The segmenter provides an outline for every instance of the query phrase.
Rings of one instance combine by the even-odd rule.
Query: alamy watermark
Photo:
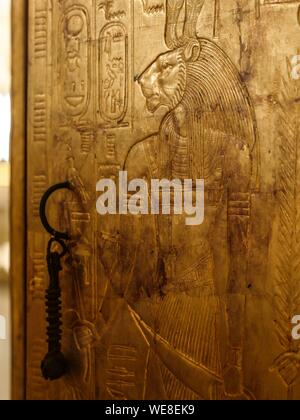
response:
[[[291,78],[294,80],[299,80],[300,78],[300,55],[294,55],[291,60],[291,64],[292,68],[291,71]]]
[[[102,193],[98,199],[96,204],[97,210],[100,215],[114,215],[118,214],[123,215],[146,215],[150,214],[155,215],[186,215],[185,224],[188,226],[194,226],[201,225],[204,221],[204,180],[198,180],[186,179],[182,181],[178,179],[171,180],[163,179],[152,179],[149,183],[143,179],[134,179],[128,182],[128,173],[122,170],[119,174],[118,186],[115,181],[111,179],[103,179],[98,182],[96,187],[97,191]]]
[[[297,315],[293,317],[292,321],[292,325],[294,325],[294,328],[292,330],[292,338],[297,341],[300,340],[300,315]]]

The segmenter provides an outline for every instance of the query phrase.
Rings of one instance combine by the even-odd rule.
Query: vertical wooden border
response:
[[[26,148],[26,118],[27,84],[27,26],[28,0],[12,1],[12,123],[11,146],[11,209],[10,214],[11,268],[10,272],[11,286],[12,318],[12,400],[24,400],[26,396],[25,378],[26,374],[26,359],[25,355],[26,341],[26,251]]]

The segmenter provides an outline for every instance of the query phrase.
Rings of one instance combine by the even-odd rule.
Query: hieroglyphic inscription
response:
[[[34,105],[34,119],[33,123],[34,137],[34,141],[46,141],[47,135],[47,102],[46,95],[44,94],[38,94],[35,96]]]
[[[33,213],[35,217],[39,217],[39,209],[40,203],[42,196],[47,188],[47,177],[44,175],[37,175],[33,177],[33,188],[32,199]]]
[[[48,22],[48,0],[38,0],[33,5],[32,11],[34,18],[34,25],[32,29],[34,55],[36,59],[34,63],[34,67],[39,73],[40,77],[36,78],[32,84],[33,94],[29,102],[32,115],[32,124],[29,128],[29,132],[32,140],[35,145],[39,160],[29,169],[29,175],[31,190],[31,210],[33,215],[37,220],[39,213],[39,208],[40,200],[47,186],[48,179],[46,167],[46,159],[47,143],[49,131],[49,121],[47,117],[49,99],[47,96],[47,92],[49,80],[48,76],[44,69],[50,59],[48,55],[48,43],[49,39],[48,34],[49,29]]]
[[[33,275],[29,286],[30,292],[33,298],[34,299],[38,299],[43,300],[45,296],[45,278],[46,268],[45,253],[41,252],[37,252],[34,254],[33,265]]]
[[[42,10],[38,10],[36,11],[35,20],[35,29],[34,48],[35,58],[37,59],[41,58],[45,58],[47,53],[47,11],[48,10],[44,9]]]
[[[106,152],[107,150],[106,156],[108,161],[110,162],[114,161],[115,162],[117,157],[116,154],[116,138],[114,134],[108,134],[106,137]]]
[[[38,300],[43,301],[45,296],[46,282],[46,267],[47,269],[46,257],[45,242],[43,234],[37,233],[33,235],[32,244],[32,267],[30,271],[29,287],[29,291],[30,297],[34,300]]]
[[[72,222],[79,223],[90,223],[91,219],[91,217],[89,213],[83,213],[73,212],[72,215],[72,219],[71,217]]]
[[[62,107],[65,112],[72,117],[76,117],[84,115],[88,107],[90,98],[91,90],[90,80],[91,76],[90,72],[91,60],[91,47],[89,42],[90,38],[90,20],[88,10],[82,5],[80,6],[73,6],[65,11],[61,22],[59,31],[61,58],[60,64],[61,78],[61,91]]]
[[[108,178],[112,179],[116,181],[119,176],[119,171],[121,170],[121,166],[118,162],[117,149],[116,141],[116,137],[114,133],[106,133],[105,140],[105,146],[104,150],[105,152],[105,162],[99,164],[98,172],[99,176],[99,179]]]
[[[122,122],[126,114],[128,102],[128,39],[125,27],[122,23],[110,23],[102,29],[99,39],[99,60],[100,64],[99,69],[100,74],[99,76],[100,84],[99,88],[100,112],[104,121],[114,124],[118,124]]]
[[[84,154],[89,154],[91,151],[93,147],[95,139],[95,134],[92,122],[87,120],[87,121],[82,120],[77,125],[77,129],[81,136],[81,152]]]
[[[132,388],[136,386],[135,381],[135,373],[132,369],[132,365],[133,367],[137,361],[138,355],[136,349],[132,347],[122,346],[116,345],[112,345],[108,350],[107,358],[109,367],[106,371],[107,376],[106,385],[107,391],[110,397],[119,400],[124,400],[129,399],[126,397],[128,388]]]
[[[47,385],[42,377],[40,367],[41,361],[45,354],[48,344],[44,341],[45,324],[44,296],[46,287],[46,245],[44,233],[41,229],[39,214],[40,201],[49,184],[49,177],[47,157],[50,144],[50,125],[49,112],[51,108],[51,98],[48,94],[52,81],[52,76],[47,67],[52,61],[50,50],[51,37],[48,35],[51,31],[51,2],[47,0],[38,0],[29,2],[29,45],[30,56],[28,74],[28,138],[27,142],[28,154],[27,166],[28,170],[28,223],[29,227],[28,254],[28,280],[27,285],[29,308],[27,314],[28,338],[27,342],[28,388],[27,394],[29,399],[40,399],[47,398]]]

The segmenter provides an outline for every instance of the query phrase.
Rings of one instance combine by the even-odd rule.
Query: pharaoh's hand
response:
[[[67,172],[67,177],[72,186],[73,186],[78,193],[83,204],[88,202],[90,198],[88,193],[81,178],[79,173],[75,167],[73,158],[69,158],[69,163],[68,161],[69,166]]]
[[[220,400],[225,401],[252,401],[256,400],[255,396],[249,391],[245,388],[243,387],[235,393],[234,394],[226,392],[225,385],[226,384],[221,384],[223,385],[218,385],[213,389],[211,391],[211,400],[215,400],[216,401]]]
[[[105,325],[104,320],[100,316],[95,325],[88,321],[81,319],[79,315],[76,311],[69,311],[67,314],[67,319],[66,323],[69,327],[72,332],[75,344],[77,349],[81,352],[95,345],[101,338],[101,334],[104,329]]]
[[[83,203],[87,203],[88,202],[90,198],[88,193],[79,175],[75,169],[71,170],[70,170],[68,174],[68,178],[70,182],[77,191],[80,197],[80,198]]]
[[[224,372],[224,394],[223,399],[228,400],[255,400],[254,395],[244,387],[244,381],[242,367],[242,354],[240,349],[233,348],[229,353],[227,365]]]
[[[228,396],[237,396],[242,394],[243,392],[243,386],[242,369],[237,366],[232,365],[228,365],[225,370],[224,375],[224,380],[225,394]]]
[[[75,344],[78,351],[82,354],[83,366],[83,379],[86,384],[90,383],[93,373],[93,364],[92,353],[91,349],[99,342],[100,338],[98,331],[98,325],[97,327],[93,324],[87,321],[83,321],[79,319],[74,325],[72,330]]]
[[[81,325],[83,326],[78,326],[73,329],[73,334],[75,343],[78,350],[81,351],[86,348],[93,346],[93,345],[96,341],[96,339],[95,334],[94,334],[92,329],[86,325]]]
[[[288,386],[292,385],[298,377],[299,373],[300,365],[300,352],[297,353],[293,352],[288,352],[280,355],[275,361],[274,365],[272,369],[278,371],[281,377]]]
[[[227,366],[224,375],[224,384],[219,385],[215,388],[215,392],[212,393],[212,400],[238,401],[246,401],[255,400],[255,396],[249,391],[244,387],[243,382],[242,373],[241,369],[235,366]]]

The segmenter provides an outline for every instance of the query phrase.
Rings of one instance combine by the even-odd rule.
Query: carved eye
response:
[[[167,62],[163,62],[161,65],[162,70],[164,70],[171,69],[172,67],[172,65]]]

